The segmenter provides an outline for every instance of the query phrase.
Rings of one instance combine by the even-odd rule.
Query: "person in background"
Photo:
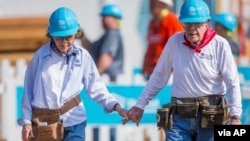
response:
[[[206,3],[202,0],[186,0],[183,4],[181,8],[179,19],[184,28],[184,32],[181,32],[174,35],[169,39],[152,74],[147,82],[141,95],[134,106],[129,109],[127,115],[129,119],[122,121],[125,125],[130,119],[138,126],[144,112],[145,107],[166,85],[172,73],[173,75],[173,82],[171,88],[171,99],[170,103],[166,104],[164,108],[169,109],[169,113],[164,113],[160,119],[168,117],[168,121],[163,121],[159,127],[166,130],[166,141],[214,141],[214,125],[221,124],[227,124],[224,122],[228,121],[227,117],[230,117],[229,123],[232,125],[237,125],[241,124],[240,118],[242,113],[241,92],[239,78],[236,63],[234,60],[229,43],[226,39],[216,34],[216,32],[210,26],[210,19],[211,21],[210,11]],[[225,96],[227,92],[227,97]]]
[[[226,38],[230,45],[232,53],[233,53],[235,60],[237,60],[240,54],[240,47],[238,43],[234,40],[233,39],[233,32],[236,30],[237,26],[237,18],[232,14],[228,12],[221,12],[223,13],[219,13],[213,16],[212,19],[214,23],[214,28],[218,35],[222,36],[222,37]]]
[[[86,89],[86,93],[96,102],[103,106],[105,112],[110,113],[114,111],[118,111],[119,115],[126,118],[126,112],[119,104],[115,97],[109,93],[103,81],[102,80],[94,62],[88,51],[74,42],[80,31],[80,27],[77,16],[72,10],[66,7],[61,7],[57,9],[50,15],[47,36],[50,40],[43,46],[36,51],[31,61],[28,65],[25,75],[24,88],[24,92],[22,100],[22,108],[21,106],[22,117],[18,121],[18,125],[23,126],[22,131],[22,141],[28,141],[29,136],[33,135],[31,122],[34,112],[39,110],[48,113],[52,113],[59,108],[60,114],[60,120],[64,126],[63,141],[85,141],[85,130],[87,122],[85,107],[81,101],[79,94],[84,89]],[[69,109],[68,105],[72,105],[71,109]],[[66,104],[67,110],[64,109]]]
[[[123,73],[124,56],[123,41],[122,34],[121,36],[120,30],[121,24],[120,26],[121,20],[123,15],[122,14],[121,8],[116,4],[112,3],[108,3],[104,5],[100,14],[102,18],[102,25],[104,30],[105,30],[103,35],[96,41],[92,42],[87,38],[83,30],[82,33],[83,33],[81,38],[83,46],[89,51],[95,62],[98,70],[100,74],[108,74],[111,83],[116,83],[118,75]]]
[[[143,61],[142,71],[143,77],[144,75],[145,80],[148,80],[156,64],[163,49],[169,38],[170,37],[174,34],[178,32],[183,31],[183,28],[181,24],[178,20],[178,19],[177,15],[169,10],[174,4],[172,0],[150,0],[150,10],[152,17],[149,23],[147,34],[147,46]]]
[[[97,40],[93,42],[90,41],[85,34],[83,30],[82,31],[82,35],[80,38],[82,42],[83,47],[85,47],[90,53],[94,60],[98,70],[101,75],[104,74],[108,74],[110,82],[115,84],[116,82],[117,84],[117,76],[123,73],[124,61],[124,50],[123,39],[120,31],[121,25],[121,20],[123,16],[122,10],[121,9],[117,4],[113,3],[106,3],[102,8],[100,15],[102,18],[102,26],[104,30],[104,34]],[[111,141],[115,141],[116,128],[115,127],[111,127],[110,129],[110,133]],[[95,127],[94,131],[98,133],[99,129]]]

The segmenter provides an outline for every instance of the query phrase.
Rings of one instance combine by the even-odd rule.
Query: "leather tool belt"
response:
[[[171,110],[172,112],[172,107],[170,103],[163,105],[161,109],[157,109],[157,124],[158,130],[162,129],[166,130],[167,128],[170,129],[172,125],[171,122],[172,124],[172,119],[171,115],[172,117]]]
[[[32,111],[32,126],[34,138],[33,138],[29,141],[61,141],[63,140],[64,128],[62,121],[60,120],[60,116],[79,104],[81,101],[79,95],[77,95],[69,101],[64,104],[61,108],[57,109],[36,108],[33,108]]]
[[[163,105],[163,108],[157,110],[157,116],[158,114],[157,121],[157,126],[160,128],[171,128],[173,124],[173,116],[176,112],[180,117],[185,118],[192,118],[197,117],[199,111],[201,114],[201,127],[204,128],[213,128],[214,125],[222,125],[227,123],[228,119],[225,119],[225,117],[228,117],[228,107],[227,102],[224,95],[213,95],[211,96],[207,96],[195,98],[180,98],[172,97],[171,99],[171,103]],[[160,117],[160,115],[164,116],[165,117]],[[162,114],[164,110],[165,114]]]

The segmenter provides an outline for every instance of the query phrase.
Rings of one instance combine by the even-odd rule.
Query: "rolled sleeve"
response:
[[[26,119],[18,119],[17,121],[18,125],[23,126],[27,124],[31,124],[31,121]]]
[[[112,102],[111,102],[104,107],[104,112],[106,113],[110,113],[114,111],[113,107],[114,109],[114,106],[119,102],[114,101]]]

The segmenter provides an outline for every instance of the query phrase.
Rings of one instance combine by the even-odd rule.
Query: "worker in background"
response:
[[[109,79],[111,83],[117,83],[117,79],[118,75],[123,73],[124,55],[123,43],[123,39],[121,35],[120,30],[121,25],[120,25],[122,17],[123,16],[121,8],[116,4],[112,3],[108,3],[103,6],[103,7],[100,14],[102,18],[102,23],[104,31],[105,30],[103,35],[96,41],[92,42],[86,37],[83,30],[82,29],[82,34],[81,38],[82,44],[90,53],[95,62],[96,65],[98,70],[101,75],[106,74],[109,76]],[[116,136],[116,128],[111,126],[110,131],[110,141],[115,141]],[[94,128],[95,132],[99,132],[99,128]]]
[[[89,41],[89,39],[85,36],[83,30],[81,39],[82,41],[82,45],[89,51],[95,62],[97,67],[100,74],[108,74],[109,78],[110,78],[110,82],[116,82],[117,80],[117,76],[122,73],[123,73],[124,55],[123,43],[123,39],[120,32],[120,21],[122,18],[122,13],[121,9],[118,5],[111,3],[109,3],[104,5],[100,14],[102,18],[102,22],[103,28],[105,31],[104,33],[97,41],[93,42]]]
[[[172,0],[150,0],[150,10],[152,17],[149,23],[147,34],[147,47],[143,62],[143,65],[142,72],[144,76],[145,80],[148,80],[155,66],[164,47],[170,36],[171,36],[177,32],[182,31],[183,31],[183,29],[182,25],[178,20],[178,18],[176,14],[170,11],[170,7],[173,7],[174,4]]]
[[[214,15],[212,19],[214,23],[214,28],[217,33],[218,34],[223,37],[226,38],[230,45],[231,49],[232,52],[235,59],[236,60],[237,60],[240,54],[240,47],[238,43],[234,40],[233,39],[233,33],[237,27],[237,19],[233,14],[226,12],[221,12],[223,13],[219,13],[215,15]]]

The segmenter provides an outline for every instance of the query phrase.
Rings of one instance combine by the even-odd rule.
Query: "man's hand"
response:
[[[127,114],[128,118],[123,120],[122,122],[124,126],[129,120],[131,120],[136,123],[137,126],[139,126],[139,123],[143,114],[144,110],[145,109],[140,109],[140,108],[133,106],[135,107],[132,107],[128,112],[127,110]]]
[[[241,125],[241,122],[239,117],[237,116],[233,116],[229,118],[231,118],[231,125]]]
[[[231,119],[231,125],[241,125],[241,123],[240,119]]]

